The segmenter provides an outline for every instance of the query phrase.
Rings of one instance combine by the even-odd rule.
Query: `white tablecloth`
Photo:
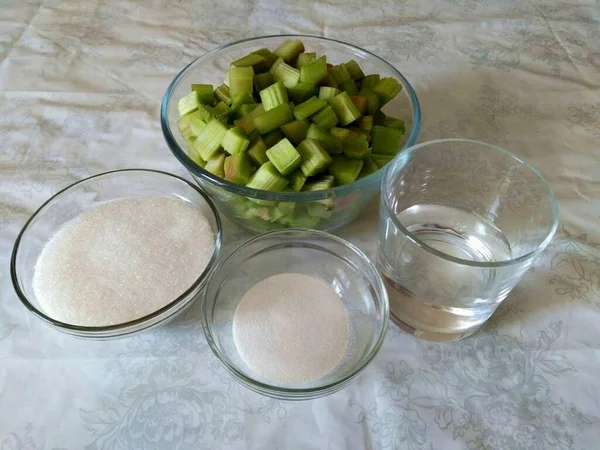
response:
[[[600,447],[600,119],[600,2],[596,0],[386,0],[270,1],[204,0],[4,0],[0,6],[0,397],[0,449],[363,449],[595,449]],[[19,230],[31,213],[56,190],[91,174],[126,167],[156,168],[186,175],[164,143],[159,124],[159,101],[171,78],[194,57],[221,44],[245,37],[284,32],[322,35],[361,45],[395,64],[415,86],[423,106],[424,124],[421,140],[444,137],[465,137],[484,140],[508,148],[538,167],[547,177],[560,200],[561,224],[558,236],[481,333],[455,344],[421,342],[392,325],[383,348],[368,370],[350,387],[325,399],[301,403],[288,403],[259,397],[236,384],[206,347],[196,308],[167,326],[126,339],[107,342],[82,341],[54,331],[29,314],[13,294],[8,271],[11,248]],[[374,255],[376,220],[367,214],[338,233]],[[228,225],[225,237],[230,244],[242,238],[240,231]]]

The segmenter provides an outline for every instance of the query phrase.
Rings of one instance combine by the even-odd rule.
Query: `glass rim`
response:
[[[463,265],[484,268],[495,268],[511,266],[536,257],[547,247],[557,231],[559,223],[558,201],[549,184],[538,170],[533,166],[511,152],[498,146],[480,141],[468,139],[451,138],[426,141],[406,149],[394,158],[386,168],[382,182],[381,196],[383,204],[396,227],[413,243],[426,251],[446,260]],[[499,152],[508,157],[531,172],[545,188],[550,199],[553,221],[544,239],[535,249],[521,256],[502,261],[490,262],[482,262],[464,259],[449,255],[430,246],[408,231],[393,213],[392,208],[386,195],[387,185],[392,172],[400,160],[404,160],[401,166],[405,166],[409,159],[408,156],[425,147],[444,143],[464,143],[473,144],[489,148]]]
[[[329,189],[311,192],[272,192],[251,188],[231,182],[212,174],[194,162],[180,146],[175,139],[169,123],[169,102],[175,88],[191,66],[205,58],[215,55],[221,51],[240,44],[266,39],[285,38],[298,38],[329,42],[346,47],[350,52],[362,54],[375,59],[386,65],[400,81],[409,98],[412,112],[412,124],[411,131],[404,145],[399,149],[399,153],[416,143],[421,130],[421,109],[415,90],[402,73],[387,61],[373,53],[360,47],[338,40],[319,36],[304,34],[281,34],[250,37],[225,44],[207,52],[194,59],[181,70],[170,83],[162,99],[160,115],[163,137],[176,159],[189,171],[195,176],[229,192],[247,197],[265,200],[289,202],[296,201],[312,201],[347,195],[352,193],[380,183],[383,176],[383,168],[362,179],[346,185],[339,186]]]
[[[366,254],[352,243],[332,234],[322,231],[303,228],[288,228],[275,230],[260,234],[244,242],[232,250],[219,261],[209,276],[204,290],[201,315],[202,325],[209,346],[217,358],[230,372],[236,378],[241,382],[257,392],[266,393],[281,394],[289,399],[297,398],[302,399],[304,395],[308,399],[334,390],[338,387],[342,387],[365,369],[378,353],[386,337],[389,320],[389,303],[387,291],[380,273],[373,262],[368,258]],[[235,257],[238,252],[260,241],[277,235],[306,236],[312,235],[329,240],[348,248],[367,264],[368,269],[375,278],[379,301],[381,306],[382,322],[380,332],[375,343],[361,364],[349,374],[337,380],[321,386],[310,388],[291,388],[271,385],[251,378],[236,367],[215,343],[208,321],[208,311],[207,298],[212,281],[226,262]]]
[[[104,172],[81,179],[63,188],[49,198],[39,207],[34,212],[22,227],[15,241],[12,252],[10,264],[11,281],[14,289],[22,304],[35,315],[47,323],[65,331],[75,334],[81,337],[98,338],[111,338],[123,336],[140,331],[163,321],[153,323],[152,320],[179,305],[193,292],[206,281],[217,259],[222,243],[222,222],[218,212],[213,202],[203,190],[189,181],[171,173],[159,170],[138,168],[129,168]],[[20,287],[19,276],[17,272],[16,263],[22,237],[29,228],[34,219],[52,202],[58,199],[66,192],[86,182],[97,179],[117,174],[129,174],[134,172],[167,176],[185,184],[202,196],[209,206],[214,216],[217,230],[215,234],[215,248],[212,256],[204,270],[185,291],[160,309],[139,318],[118,324],[99,326],[86,326],[69,324],[50,317],[30,302],[28,297]],[[134,330],[127,329],[139,325],[145,325],[144,327]]]

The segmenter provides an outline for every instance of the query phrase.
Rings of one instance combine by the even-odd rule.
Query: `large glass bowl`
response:
[[[54,195],[36,211],[24,226],[15,243],[11,261],[11,275],[14,288],[23,305],[36,316],[60,331],[84,338],[102,339],[120,337],[167,322],[181,312],[197,298],[204,286],[209,273],[215,264],[221,244],[222,234],[221,222],[215,207],[209,198],[195,185],[179,177],[161,171],[138,169],[128,169],[108,172],[87,178],[71,185]],[[202,212],[207,219],[215,235],[215,247],[212,257],[204,271],[200,273],[191,286],[177,298],[166,299],[165,306],[145,316],[128,322],[107,326],[80,326],[62,322],[48,314],[39,304],[33,288],[34,269],[39,256],[47,241],[68,222],[84,211],[108,201],[142,196],[158,196],[182,200],[192,207]]]
[[[387,293],[380,274],[364,253],[350,243],[330,234],[321,231],[301,229],[286,229],[261,234],[241,245],[218,263],[208,280],[202,304],[202,324],[208,343],[215,354],[236,380],[252,390],[266,396],[288,400],[306,400],[327,395],[346,387],[370,363],[380,349],[387,329],[389,310]],[[283,273],[299,273],[318,278],[326,283],[339,295],[349,319],[350,329],[350,341],[344,357],[337,367],[330,373],[317,380],[300,384],[277,384],[250,369],[239,354],[233,338],[233,320],[236,309],[245,294],[251,287],[269,277]]]
[[[273,49],[286,39],[297,38],[303,41],[307,52],[315,52],[319,55],[326,55],[329,63],[338,64],[353,59],[359,63],[365,74],[377,73],[384,77],[393,77],[401,83],[403,88],[400,94],[383,108],[384,113],[405,120],[406,130],[400,151],[415,144],[421,128],[421,115],[419,103],[414,89],[398,70],[381,58],[361,48],[335,40],[320,37],[300,35],[280,35],[246,39],[219,47],[195,59],[176,76],[169,86],[163,98],[161,110],[161,125],[166,142],[175,156],[188,170],[201,187],[207,192],[226,216],[247,229],[260,232],[286,227],[297,227],[330,230],[343,226],[357,217],[360,212],[378,193],[383,173],[381,169],[373,174],[350,184],[316,192],[276,193],[253,189],[227,181],[208,172],[194,162],[187,154],[187,143],[180,134],[177,125],[179,117],[177,109],[178,100],[190,92],[191,83],[209,83],[216,87],[222,83],[231,62],[257,49],[265,47]]]

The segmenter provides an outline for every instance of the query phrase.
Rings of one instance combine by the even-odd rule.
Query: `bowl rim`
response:
[[[496,268],[512,266],[537,257],[546,248],[553,238],[559,226],[559,214],[558,201],[550,185],[537,169],[513,153],[501,147],[477,140],[457,138],[449,138],[426,141],[407,149],[399,158],[395,158],[385,169],[382,182],[381,197],[381,204],[397,228],[413,243],[424,250],[445,260],[467,266],[486,268]],[[430,147],[447,143],[459,143],[470,144],[479,146],[478,151],[493,151],[504,155],[520,166],[525,168],[536,177],[539,182],[546,190],[550,200],[552,215],[552,223],[545,237],[536,248],[518,257],[506,260],[490,262],[468,260],[449,255],[430,246],[408,230],[400,221],[394,213],[387,195],[385,195],[386,186],[393,172],[401,171],[411,159],[414,154],[421,149],[425,150]]]
[[[183,166],[194,175],[229,192],[247,197],[275,201],[312,201],[343,196],[380,183],[384,172],[383,168],[362,179],[346,185],[339,186],[326,190],[310,192],[272,192],[251,188],[225,180],[207,171],[195,163],[179,145],[174,137],[169,123],[168,106],[174,89],[190,67],[200,60],[214,55],[225,49],[244,43],[268,39],[283,38],[300,38],[304,39],[331,42],[344,47],[351,52],[368,56],[381,62],[387,66],[401,82],[409,98],[412,108],[412,123],[411,131],[404,145],[399,149],[398,154],[415,144],[419,136],[421,128],[421,109],[415,90],[402,73],[387,61],[371,52],[360,47],[338,40],[319,36],[304,34],[282,34],[278,35],[269,35],[246,38],[222,45],[195,58],[180,71],[170,83],[162,99],[160,112],[161,124],[164,139],[174,155]]]
[[[244,242],[232,250],[219,261],[209,276],[202,296],[201,315],[202,327],[209,346],[217,358],[237,380],[251,389],[266,395],[272,395],[277,398],[285,398],[289,400],[298,399],[298,400],[315,398],[332,393],[343,387],[353,379],[368,366],[379,352],[386,337],[389,323],[389,301],[388,294],[381,276],[375,265],[362,250],[350,242],[335,235],[322,231],[303,228],[288,228],[275,230],[260,234]],[[373,346],[359,367],[340,379],[321,386],[310,388],[294,388],[275,386],[251,378],[236,367],[215,343],[208,322],[208,315],[207,298],[211,282],[224,264],[236,255],[240,251],[256,242],[277,235],[292,235],[287,238],[293,239],[300,236],[317,236],[334,242],[348,248],[367,264],[368,270],[374,275],[380,295],[377,296],[380,300],[382,322],[381,329]],[[293,247],[295,243],[291,242],[285,246]]]
[[[15,291],[22,304],[35,315],[47,323],[61,329],[83,337],[110,338],[127,335],[153,326],[161,322],[152,323],[153,319],[178,306],[192,293],[206,281],[217,259],[221,248],[223,231],[222,222],[217,209],[212,201],[202,189],[184,178],[161,170],[137,168],[130,168],[103,172],[77,181],[63,188],[46,200],[30,217],[23,226],[16,239],[12,251],[10,265],[11,280]],[[203,271],[190,287],[177,297],[166,305],[151,313],[136,319],[118,324],[101,326],[84,326],[69,324],[55,319],[47,315],[31,303],[21,288],[16,266],[16,262],[22,238],[32,222],[47,206],[68,191],[88,181],[114,175],[127,175],[136,172],[170,177],[185,184],[202,196],[209,206],[215,218],[217,229],[215,236],[215,248],[211,258]],[[132,330],[128,328],[145,325],[141,328]],[[123,330],[125,333],[115,333]]]

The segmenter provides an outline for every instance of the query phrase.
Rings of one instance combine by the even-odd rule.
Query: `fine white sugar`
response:
[[[344,356],[350,339],[350,328],[347,314],[341,300],[332,288],[320,279],[299,273],[286,273],[272,276],[261,281],[249,289],[236,308],[233,321],[233,336],[236,347],[241,357],[250,369],[266,379],[282,383],[307,383],[321,378],[331,372],[340,362]]]
[[[210,224],[201,212],[181,200],[166,197],[150,196],[115,200],[101,204],[82,213],[66,224],[46,243],[36,263],[33,279],[33,289],[42,311],[53,318],[69,324],[87,326],[101,326],[118,324],[145,316],[170,303],[187,290],[205,269],[214,252],[215,238]]]

